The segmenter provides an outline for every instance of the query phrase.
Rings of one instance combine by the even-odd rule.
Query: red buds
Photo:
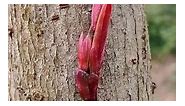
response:
[[[91,22],[91,26],[89,30],[93,30],[94,34],[93,37],[90,37],[90,33],[89,32],[86,36],[82,33],[79,39],[78,50],[78,67],[75,73],[75,77],[76,85],[79,91],[80,95],[83,99],[84,100],[97,100],[97,90],[100,70],[102,62],[103,55],[104,53],[105,43],[107,36],[108,27],[112,9],[112,5],[110,4],[94,4],[92,8]]]
[[[90,54],[90,64],[91,70],[98,75],[99,75],[99,71],[101,67],[102,59],[103,55],[103,51],[105,47],[105,43],[107,36],[108,26],[110,18],[112,7],[112,5],[110,4],[106,4],[108,5],[103,5],[99,15],[98,20],[97,22],[95,31],[93,40],[91,49]]]
[[[79,39],[78,50],[78,64],[79,68],[87,71],[88,67],[89,56],[91,45],[91,40],[90,36],[85,36],[83,33],[83,31]]]
[[[93,5],[92,8],[91,22],[91,26],[93,29],[94,30],[95,30],[97,21],[98,19],[98,17],[102,7],[102,4],[95,4],[97,5]]]

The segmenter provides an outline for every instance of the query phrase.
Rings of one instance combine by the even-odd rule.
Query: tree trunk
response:
[[[72,101],[81,99],[77,90],[75,87],[74,72],[77,66],[77,53],[76,46],[81,32],[84,31],[84,32],[88,31],[90,24],[91,5],[61,5],[9,5],[8,26],[9,35],[8,40],[9,80],[8,88],[9,86],[9,100],[68,100]],[[105,55],[100,75],[101,77],[98,88],[98,100],[152,100],[152,85],[150,72],[151,68],[151,59],[147,25],[144,10],[144,5],[113,5],[113,12],[110,24],[106,46]]]

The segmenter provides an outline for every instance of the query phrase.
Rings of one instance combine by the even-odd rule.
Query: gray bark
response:
[[[9,79],[8,83],[9,93],[9,100],[49,100],[53,101],[66,100],[66,101],[81,100],[78,92],[75,87],[74,72],[77,66],[77,51],[76,45],[81,31],[87,32],[90,24],[90,11],[91,5],[58,5],[9,5],[8,16],[9,33],[8,42]],[[134,101],[139,100],[152,100],[152,96],[151,77],[150,73],[151,67],[151,57],[149,43],[147,24],[144,12],[144,5],[113,5],[113,12],[107,40],[104,60],[100,75],[101,77],[98,88],[98,100],[130,100]]]

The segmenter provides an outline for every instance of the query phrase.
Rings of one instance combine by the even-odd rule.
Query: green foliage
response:
[[[156,57],[160,58],[166,55],[171,54],[176,54],[176,5],[170,4],[160,4],[154,5],[154,4],[152,5],[146,5],[145,9],[147,17],[148,23],[149,32],[150,40],[150,45],[151,49],[152,57]]]

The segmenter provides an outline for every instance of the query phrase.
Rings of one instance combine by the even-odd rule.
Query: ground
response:
[[[152,63],[152,78],[153,82],[155,82],[157,86],[157,88],[155,90],[154,96],[154,100],[167,101],[175,101],[176,99],[176,58],[173,56],[168,56],[164,59],[162,59],[162,61],[157,60],[153,60]]]

